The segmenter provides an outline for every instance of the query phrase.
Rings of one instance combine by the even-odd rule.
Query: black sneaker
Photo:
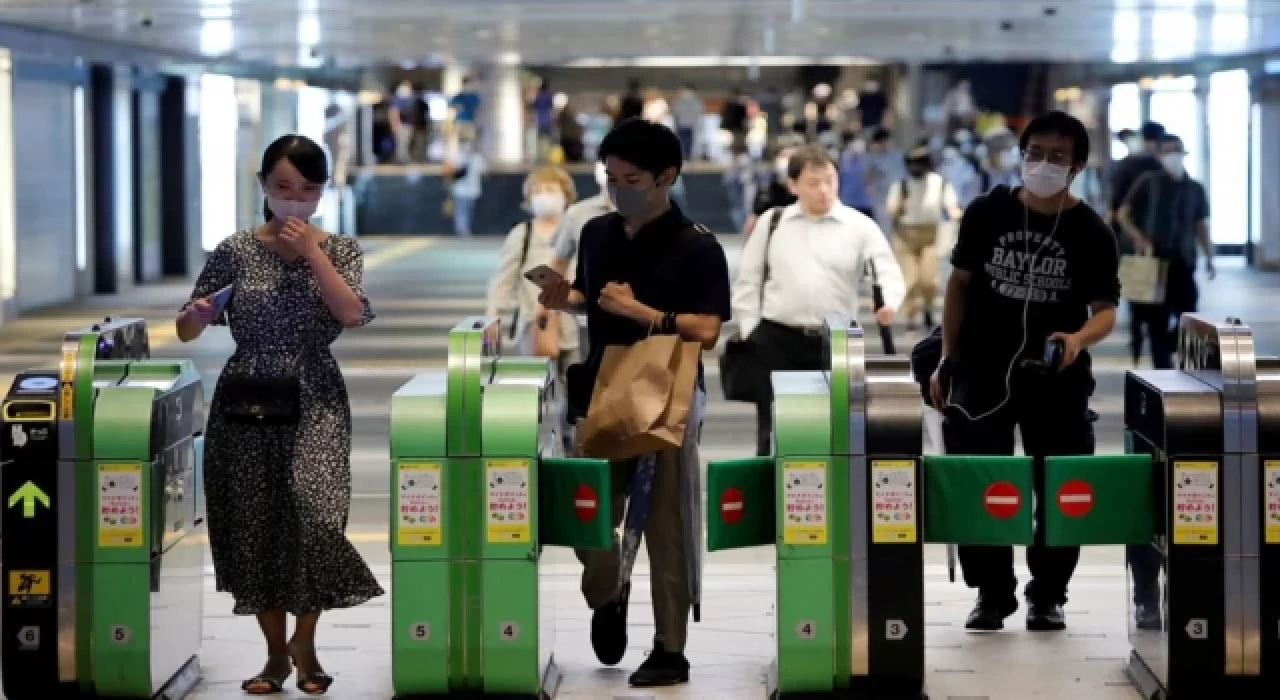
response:
[[[1062,606],[1057,604],[1045,605],[1032,604],[1029,608],[1026,621],[1026,629],[1033,631],[1058,631],[1066,629],[1065,616]]]
[[[1138,604],[1135,609],[1135,624],[1138,629],[1146,631],[1158,631],[1162,630],[1162,622],[1161,609],[1158,604]]]
[[[627,642],[627,616],[629,595],[631,587],[629,582],[621,590],[617,601],[598,606],[593,612],[591,626],[591,643],[598,660],[604,665],[613,666],[620,662],[625,653]]]
[[[629,682],[632,687],[651,687],[670,686],[688,682],[690,665],[683,653],[670,652],[654,649],[643,664],[630,676]]]
[[[978,601],[966,620],[965,629],[979,631],[997,631],[1004,628],[1003,620],[1014,613],[1018,606],[1015,599],[1002,604],[995,604],[979,595]]]

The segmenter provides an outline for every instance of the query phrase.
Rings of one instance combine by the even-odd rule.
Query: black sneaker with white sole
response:
[[[598,660],[604,665],[613,666],[619,663],[624,656],[627,644],[627,618],[628,604],[631,587],[629,582],[621,590],[618,600],[597,607],[593,612],[591,626],[591,643]]]
[[[1026,629],[1033,631],[1058,631],[1066,629],[1065,616],[1063,606],[1056,604],[1030,604],[1026,620]]]

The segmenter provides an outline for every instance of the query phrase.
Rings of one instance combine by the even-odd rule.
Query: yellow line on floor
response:
[[[377,268],[397,259],[432,246],[439,241],[435,238],[415,238],[399,242],[365,256],[365,266],[366,272]]]

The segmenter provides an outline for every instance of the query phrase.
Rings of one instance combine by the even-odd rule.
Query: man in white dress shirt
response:
[[[804,147],[793,154],[788,165],[788,183],[798,200],[789,206],[772,209],[759,216],[755,228],[741,252],[733,298],[733,317],[739,321],[741,337],[746,338],[755,367],[761,372],[757,387],[758,455],[771,453],[772,417],[772,388],[767,379],[772,371],[824,370],[825,351],[824,316],[834,314],[856,319],[859,308],[859,291],[869,261],[874,263],[885,298],[885,306],[875,315],[879,324],[890,324],[906,293],[903,276],[889,244],[875,220],[839,202],[837,167],[825,150]]]

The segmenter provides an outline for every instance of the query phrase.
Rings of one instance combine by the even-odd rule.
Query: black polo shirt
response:
[[[727,322],[731,316],[729,272],[724,251],[715,236],[700,232],[673,202],[667,212],[628,237],[624,229],[623,218],[616,211],[591,219],[583,226],[573,288],[584,295],[588,321],[588,336],[591,354],[587,361],[594,373],[599,366],[605,347],[611,345],[631,345],[648,336],[649,328],[628,318],[608,313],[599,307],[598,300],[605,285],[611,281],[629,284],[637,300],[658,311],[685,314],[714,315]],[[698,385],[705,387],[701,365]]]

